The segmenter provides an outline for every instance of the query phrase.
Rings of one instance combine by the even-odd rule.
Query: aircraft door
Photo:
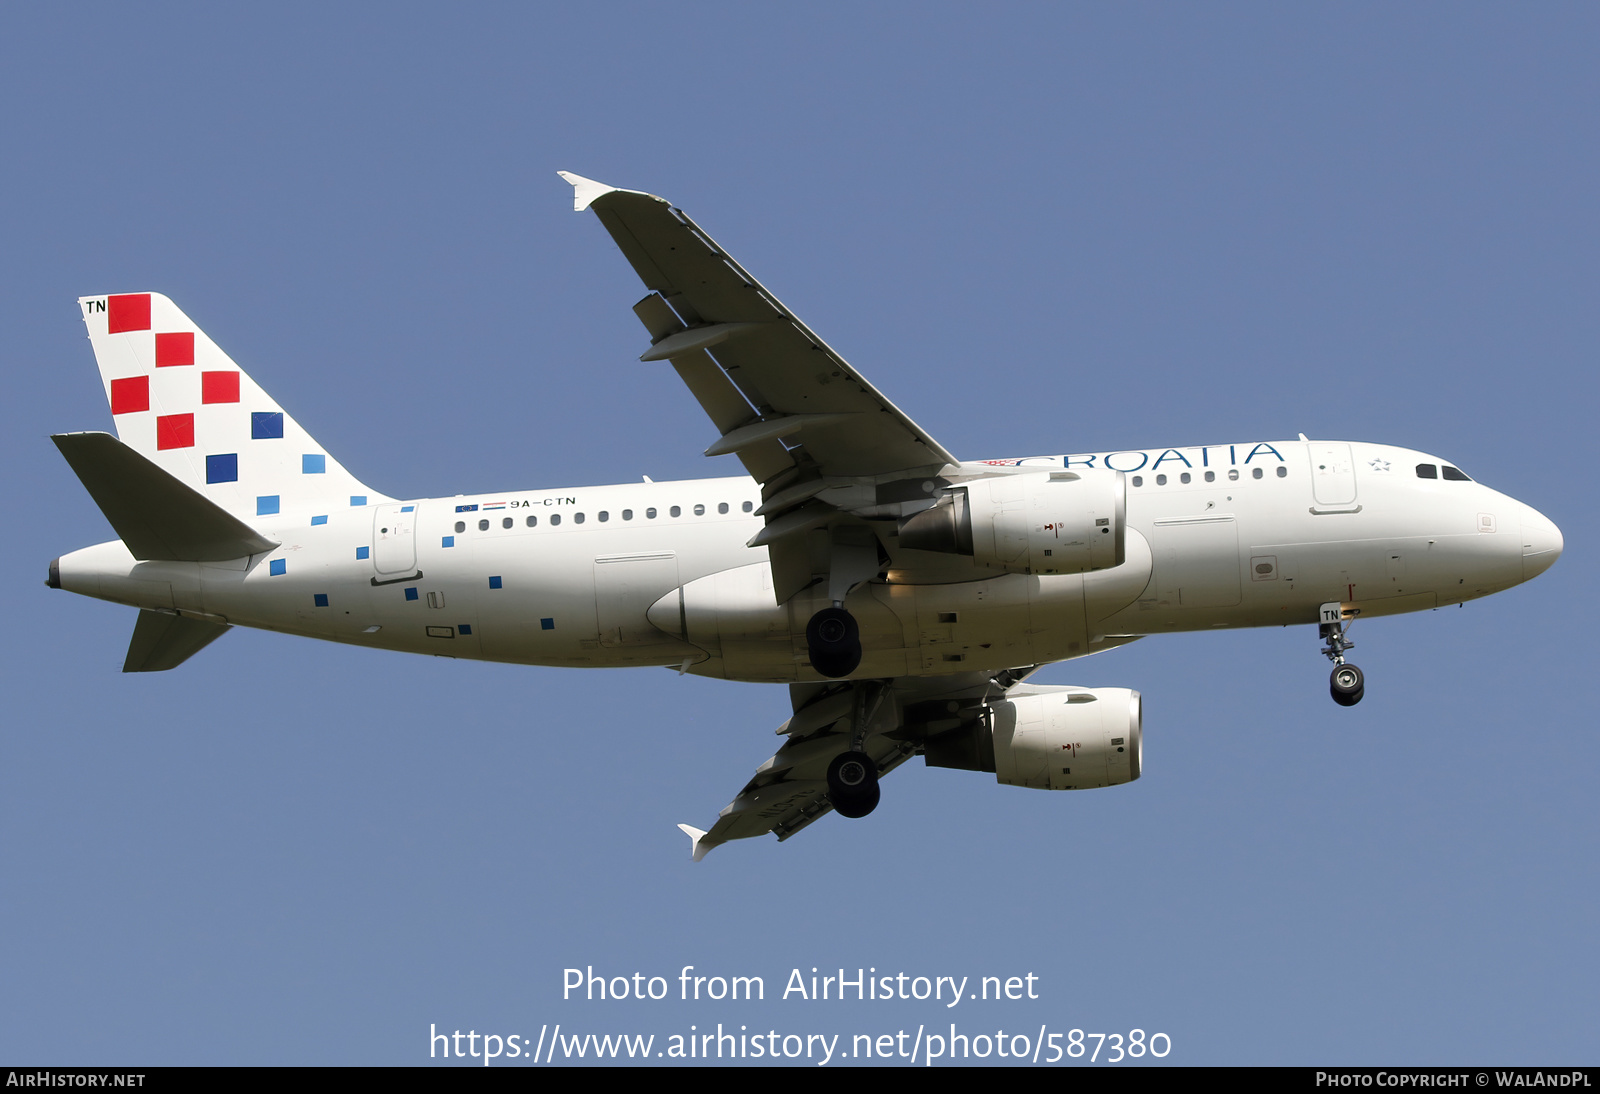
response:
[[[388,504],[375,507],[371,553],[374,568],[380,576],[396,576],[413,572],[416,565],[415,527],[416,523],[416,506],[412,504]]]
[[[673,551],[662,551],[595,558],[594,564],[595,598],[600,646],[604,647],[678,645],[673,639],[652,625],[645,615],[650,607],[667,592],[679,586],[677,558]]]
[[[1356,484],[1353,458],[1348,443],[1313,442],[1307,446],[1311,467],[1314,497],[1318,506],[1350,506],[1356,501]]]
[[[1155,521],[1152,531],[1151,547],[1154,555],[1156,584],[1161,603],[1175,608],[1224,607],[1238,604],[1241,599],[1241,586],[1237,523],[1232,515],[1175,518]]]

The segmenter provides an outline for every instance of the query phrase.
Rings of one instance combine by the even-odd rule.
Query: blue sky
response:
[[[646,5],[568,5],[13,8],[0,44],[5,360],[6,694],[0,833],[0,1060],[56,1064],[427,1063],[429,1026],[536,1038],[541,1027],[669,1035],[717,1025],[845,1035],[926,1028],[1166,1032],[1178,1063],[1594,1063],[1596,690],[1585,619],[1595,599],[1596,118],[1600,17],[1591,6]],[[1354,631],[1369,687],[1359,708],[1334,707],[1311,627],[1159,638],[1043,672],[1044,682],[1139,688],[1145,697],[1146,776],[1122,788],[1066,796],[998,787],[986,775],[905,766],[866,821],[825,820],[793,840],[730,844],[695,866],[676,821],[707,825],[775,745],[785,691],[642,670],[589,673],[404,657],[238,630],[171,674],[119,675],[134,612],[43,587],[48,559],[109,535],[47,434],[111,426],[74,300],[89,292],[166,292],[358,477],[396,496],[735,474],[736,463],[701,458],[712,428],[667,368],[639,364],[638,282],[592,215],[575,216],[558,168],[670,197],[945,447],[968,458],[1314,436],[1388,442],[1436,453],[1552,517],[1566,534],[1566,556],[1542,579],[1464,608],[1369,622]],[[813,1003],[776,999],[793,968],[1037,978],[1040,999],[983,1004]],[[763,975],[761,1004],[563,1002],[562,969],[589,965],[607,973]]]

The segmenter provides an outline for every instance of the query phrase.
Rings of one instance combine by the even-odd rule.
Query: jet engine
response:
[[[1021,685],[1009,692],[1006,699],[988,704],[971,724],[925,739],[924,752],[926,765],[995,772],[998,783],[1042,789],[1083,789],[1117,785],[1138,779],[1142,769],[1142,717],[1140,692],[1121,688],[1082,688]]]
[[[1042,575],[1085,573],[1119,566],[1125,559],[1126,482],[1122,472],[1084,468],[1006,475],[974,480],[945,490],[933,508],[923,510],[900,523],[899,547],[973,557],[975,563],[1011,572]]]

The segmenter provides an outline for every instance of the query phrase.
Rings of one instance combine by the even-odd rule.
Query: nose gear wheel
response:
[[[1343,706],[1352,706],[1359,702],[1364,694],[1364,675],[1358,667],[1351,664],[1341,664],[1334,667],[1330,676],[1330,692],[1334,701]]]

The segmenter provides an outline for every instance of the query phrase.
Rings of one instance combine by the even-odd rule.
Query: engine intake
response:
[[[1023,686],[1012,690],[1007,699],[990,704],[985,716],[970,726],[927,739],[923,747],[926,765],[994,772],[1000,784],[1059,790],[1105,787],[1134,781],[1142,772],[1142,710],[1140,693],[1129,689]]]

